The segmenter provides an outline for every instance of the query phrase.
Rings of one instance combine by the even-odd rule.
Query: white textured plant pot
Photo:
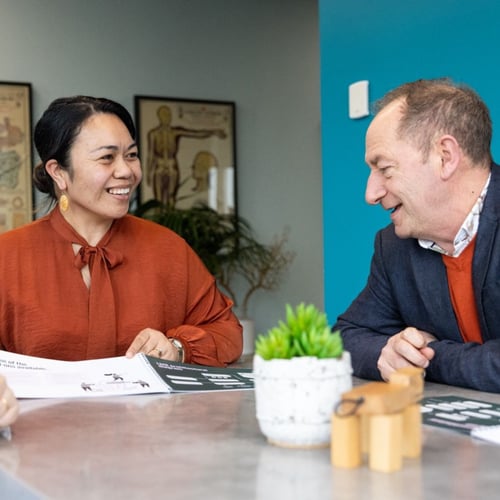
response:
[[[352,388],[352,367],[349,352],[344,352],[341,358],[320,359],[313,357],[297,357],[289,360],[277,359],[266,361],[256,354],[253,360],[253,368],[255,384],[256,415],[261,430],[271,444],[289,447],[316,447],[329,446],[331,439],[331,419],[334,409],[342,394]]]

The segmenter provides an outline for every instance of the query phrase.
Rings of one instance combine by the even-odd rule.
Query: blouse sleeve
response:
[[[235,361],[241,356],[243,345],[241,325],[232,311],[233,302],[220,292],[216,285],[215,278],[210,274],[193,250],[189,249],[187,307],[183,324],[170,329],[166,333],[167,337],[178,339],[184,346],[184,362],[189,363],[212,366],[226,366]]]

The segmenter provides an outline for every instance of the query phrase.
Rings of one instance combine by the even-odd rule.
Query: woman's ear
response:
[[[67,188],[67,181],[66,183],[67,172],[63,169],[61,167],[57,161],[53,159],[46,162],[45,167],[47,173],[53,180],[57,186],[60,191],[65,191]]]
[[[460,161],[463,155],[462,151],[458,143],[454,137],[450,135],[443,135],[438,142],[438,151],[441,158],[441,167],[440,174],[442,179],[445,180],[449,179],[457,169],[460,164]]]

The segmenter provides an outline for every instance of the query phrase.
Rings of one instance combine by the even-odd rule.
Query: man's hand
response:
[[[412,327],[408,327],[397,334],[390,337],[386,344],[382,350],[377,365],[383,379],[387,381],[391,373],[398,369],[408,366],[413,366],[420,367],[425,369],[434,356],[434,350],[426,345],[437,339],[433,335]]]

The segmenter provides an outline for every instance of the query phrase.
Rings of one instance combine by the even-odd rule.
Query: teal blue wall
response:
[[[482,96],[490,108],[494,126],[500,123],[500,4],[491,0],[424,0],[404,2],[400,0],[352,0],[319,0],[319,15],[321,62],[321,88],[325,293],[325,309],[332,322],[348,305],[366,283],[376,230],[388,224],[389,216],[378,207],[367,206],[363,198],[368,169],[364,163],[364,135],[371,117],[354,120],[348,118],[348,85],[359,80],[370,80],[370,103],[379,98],[387,91],[406,81],[447,76],[470,85]],[[498,159],[499,135],[498,130],[493,137],[493,156]]]

